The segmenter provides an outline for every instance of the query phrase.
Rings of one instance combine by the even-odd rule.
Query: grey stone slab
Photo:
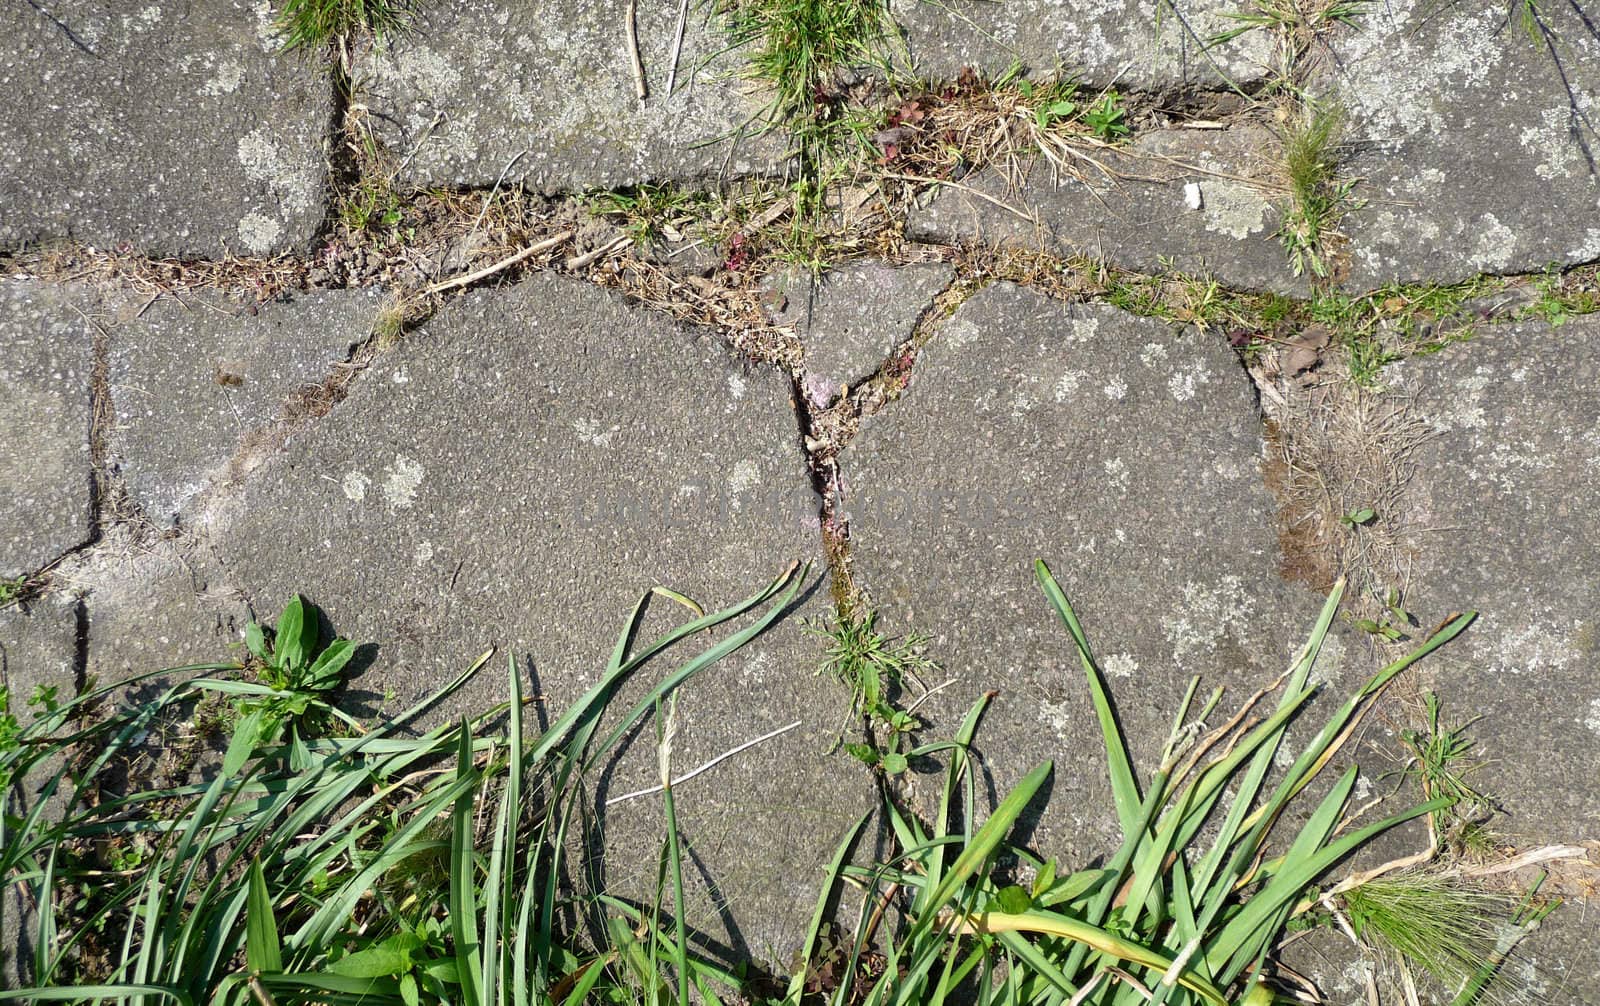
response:
[[[10,96],[10,108],[0,122],[0,246],[64,237],[108,247],[127,243],[144,252],[182,256],[263,255],[307,247],[323,221],[326,207],[324,146],[334,108],[332,82],[311,57],[281,55],[273,27],[275,5],[234,0],[200,4],[156,1],[138,7],[95,0],[70,0],[60,3],[15,5],[0,47],[0,92]]]
[[[90,428],[94,333],[86,315],[94,310],[82,289],[53,287],[29,281],[0,280],[0,487],[0,577],[11,578],[39,568],[90,538],[92,520]]]
[[[1092,707],[1070,638],[1034,581],[1033,559],[1048,561],[1078,613],[1110,681],[1131,746],[1146,771],[1158,755],[1191,674],[1227,688],[1235,704],[1279,673],[1314,621],[1318,599],[1280,581],[1271,501],[1261,479],[1262,440],[1250,383],[1225,343],[1101,306],[1068,306],[1003,282],[980,292],[943,323],[914,366],[906,395],[865,424],[840,459],[856,580],[890,624],[931,634],[931,654],[957,682],[920,708],[933,720],[930,736],[945,736],[980,693],[1000,692],[978,738],[997,792],[1047,757],[1057,763],[1050,803],[1032,839],[1051,852],[1087,859],[1114,848],[1114,814]],[[1336,678],[1343,658],[1336,651],[1326,656],[1321,673]],[[925,796],[936,784],[918,776],[912,785]]]
[[[925,80],[953,80],[967,66],[995,78],[1018,61],[1037,78],[1058,72],[1078,74],[1090,85],[1156,90],[1197,87],[1222,89],[1229,79],[1241,85],[1266,78],[1271,51],[1266,32],[1253,32],[1205,51],[1201,41],[1238,25],[1221,15],[1238,8],[1225,0],[1187,0],[1178,4],[1178,12],[1150,0],[1008,0],[1000,4],[986,0],[896,0],[891,9],[904,34],[914,70]]]
[[[954,276],[953,267],[939,262],[895,267],[881,262],[859,261],[830,270],[815,282],[807,270],[793,270],[769,278],[765,283],[774,301],[772,314],[776,322],[794,326],[803,344],[808,397],[823,405],[839,394],[841,386],[853,386],[875,375],[889,354],[912,335],[915,325]]]
[[[711,606],[752,594],[791,561],[819,558],[818,505],[802,458],[787,383],[776,371],[748,369],[709,333],[677,326],[578,280],[537,277],[522,284],[454,300],[351,383],[347,398],[246,478],[236,498],[218,501],[202,524],[229,572],[263,611],[298,590],[322,606],[341,633],[380,645],[375,664],[352,685],[376,700],[393,692],[392,710],[438,687],[493,644],[501,655],[473,690],[440,714],[484,709],[505,697],[504,656],[518,657],[552,719],[596,679],[634,602],[652,584],[671,586]],[[793,617],[685,689],[674,763],[685,770],[750,738],[798,719],[803,726],[681,788],[677,799],[684,832],[716,886],[697,881],[692,921],[720,945],[770,961],[786,960],[802,938],[818,873],[849,822],[873,801],[867,774],[826,753],[849,699],[813,673],[822,650]],[[651,891],[662,817],[659,802],[643,798],[607,810],[607,880],[618,890],[637,897]],[[602,782],[599,796],[623,794],[656,781],[655,753],[648,731]],[[827,609],[825,587],[799,613],[815,618]]]
[[[1486,329],[1468,343],[1385,370],[1385,378],[1415,396],[1411,408],[1439,432],[1417,452],[1409,499],[1412,524],[1421,529],[1410,594],[1424,621],[1458,610],[1478,610],[1481,617],[1436,667],[1436,688],[1447,708],[1463,719],[1475,716],[1481,786],[1500,798],[1506,813],[1495,825],[1525,844],[1580,841],[1600,835],[1600,684],[1592,673],[1600,642],[1600,395],[1600,321],[1590,316],[1554,329],[1536,321]]]
[[[26,726],[34,716],[29,704],[36,687],[56,687],[58,699],[65,702],[74,692],[77,649],[77,607],[69,598],[44,597],[26,607],[0,608],[0,685],[9,691],[10,713]],[[0,923],[0,979],[6,989],[24,987],[33,944],[31,934],[36,919],[31,900],[24,897],[19,885],[6,883],[0,893],[4,901],[3,919]],[[26,813],[35,804],[46,770],[37,767],[38,778],[24,778],[13,783],[5,798],[7,815]]]
[[[129,494],[152,522],[172,524],[208,489],[229,473],[231,460],[252,434],[283,415],[287,401],[304,389],[320,386],[348,356],[352,346],[368,336],[382,300],[378,290],[312,293],[258,306],[253,313],[226,298],[202,292],[179,301],[167,298],[126,310],[111,331],[108,379],[116,420],[109,452]]]
[[[731,52],[719,18],[691,14],[672,95],[665,93],[677,13],[676,4],[640,4],[636,28],[650,94],[639,102],[624,33],[623,10],[575,0],[541,4],[506,4],[485,0],[446,0],[419,11],[416,30],[366,55],[358,73],[375,128],[390,148],[406,159],[400,177],[417,185],[491,185],[502,175],[548,193],[769,171],[781,165],[784,143],[778,135],[725,142],[764,107],[766,98],[738,76],[742,60]]]
[[[961,183],[983,195],[953,187],[941,188],[926,205],[911,210],[906,234],[916,240],[946,244],[977,240],[1068,254],[1083,253],[1127,269],[1154,273],[1169,267],[1212,276],[1231,287],[1302,294],[1310,290],[1306,278],[1293,276],[1277,236],[1279,213],[1267,182],[1276,141],[1270,131],[1253,125],[1221,130],[1164,130],[1143,134],[1122,150],[1095,150],[1092,155],[1106,170],[1079,163],[1082,177],[1069,177],[1040,159],[1025,168],[1021,185],[1014,185],[999,169],[989,169]],[[1192,207],[1186,186],[1198,186],[1200,207]]]
[[[1595,159],[1600,145],[1600,36],[1579,17],[1577,5],[1540,8],[1540,15],[1561,36],[1553,51],[1532,42],[1503,6],[1491,3],[1452,4],[1442,8],[1425,0],[1405,0],[1364,11],[1361,26],[1334,43],[1338,72],[1329,74],[1327,89],[1350,113],[1344,176],[1361,179],[1355,193],[1367,203],[1340,224],[1351,240],[1348,287],[1361,290],[1389,281],[1453,281],[1482,272],[1513,273],[1600,259],[1600,182]]]

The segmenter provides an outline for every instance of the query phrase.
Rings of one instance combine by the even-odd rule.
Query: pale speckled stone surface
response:
[[[893,0],[892,13],[904,31],[914,69],[923,79],[952,80],[966,67],[974,67],[987,77],[997,77],[1018,60],[1035,77],[1051,77],[1059,70],[1080,75],[1088,85],[1161,90],[1184,87],[1226,88],[1223,75],[1241,85],[1264,79],[1272,50],[1266,32],[1252,32],[1204,52],[1201,41],[1238,25],[1220,15],[1238,8],[1227,0],[1179,0],[1182,21],[1155,0],[945,0]]]
[[[1276,234],[1280,221],[1270,180],[1277,140],[1262,127],[1242,126],[1224,130],[1163,130],[1141,135],[1124,150],[1096,150],[1093,157],[1118,176],[1109,176],[1086,162],[1078,164],[1082,179],[1058,173],[1042,158],[1025,166],[1023,185],[1011,186],[1002,171],[990,169],[962,183],[1012,207],[1016,213],[963,189],[945,187],[908,216],[907,235],[917,240],[948,244],[976,240],[1066,254],[1083,253],[1124,268],[1150,272],[1162,271],[1167,261],[1180,270],[1212,276],[1231,287],[1305,295],[1310,289],[1305,277],[1293,277]],[[1186,203],[1185,184],[1199,184],[1202,207],[1193,210]]]
[[[160,524],[173,524],[207,488],[228,474],[229,460],[253,432],[282,417],[288,399],[302,389],[322,384],[348,356],[351,346],[366,338],[383,300],[380,292],[371,289],[312,293],[258,306],[253,313],[227,298],[204,290],[185,297],[184,304],[165,297],[138,313],[138,304],[122,312],[123,320],[111,323],[108,381],[117,421],[110,442],[111,461],[146,518]]]
[[[582,281],[539,276],[513,287],[475,293],[451,302],[360,375],[343,401],[248,476],[235,498],[218,500],[199,524],[229,574],[259,609],[276,609],[296,589],[323,607],[336,627],[352,638],[378,642],[377,662],[353,684],[368,696],[396,695],[392,710],[437,687],[491,645],[500,649],[494,666],[440,716],[486,708],[505,697],[505,657],[516,656],[552,718],[595,680],[641,591],[660,583],[718,607],[755,592],[793,560],[819,560],[818,500],[809,483],[786,381],[773,370],[744,367],[711,333],[681,327]],[[684,834],[721,892],[712,898],[697,878],[691,921],[719,945],[767,961],[787,961],[804,935],[819,872],[849,824],[873,802],[870,776],[827,754],[849,698],[814,673],[822,651],[794,616],[681,692],[675,765],[687,769],[755,736],[799,719],[803,726],[681,788],[677,805]],[[631,896],[649,896],[662,824],[659,802],[644,798],[606,811],[608,883]],[[650,731],[596,782],[601,798],[650,785],[657,777]],[[640,686],[703,648],[697,643],[649,665]],[[826,587],[812,593],[799,614],[815,618],[826,612]],[[659,598],[651,611],[677,619],[681,611]]]
[[[793,270],[768,278],[764,286],[774,301],[772,313],[777,322],[794,326],[803,344],[807,395],[824,403],[838,394],[842,385],[853,386],[873,376],[896,346],[910,338],[917,322],[932,305],[933,298],[954,279],[953,267],[939,262],[893,267],[881,262],[859,260],[830,270],[815,282],[807,270]]]
[[[1600,838],[1600,684],[1594,673],[1600,645],[1600,320],[1590,317],[1553,329],[1537,321],[1486,329],[1471,342],[1387,369],[1384,377],[1415,396],[1414,412],[1439,432],[1420,452],[1410,490],[1414,525],[1429,529],[1419,540],[1411,594],[1422,619],[1441,618],[1452,610],[1476,609],[1480,619],[1439,664],[1437,689],[1459,716],[1482,716],[1473,729],[1485,767],[1477,778],[1486,790],[1500,796],[1507,813],[1495,824],[1529,844]]]
[[[718,19],[692,12],[672,96],[665,93],[677,5],[640,4],[637,30],[651,95],[642,105],[636,98],[624,33],[623,9],[572,0],[542,4],[465,0],[442,0],[419,11],[416,30],[365,56],[358,75],[374,126],[390,148],[406,159],[401,178],[419,185],[492,185],[505,169],[507,180],[550,192],[771,171],[780,166],[785,143],[778,134],[723,142],[765,106],[767,98],[737,76],[743,63],[728,52],[700,65],[728,45]]]
[[[85,0],[40,4],[20,0],[9,5],[0,46],[0,90],[12,105],[0,119],[0,246],[65,237],[104,246],[129,245],[154,254],[217,258],[225,254],[268,254],[306,248],[321,225],[326,211],[324,142],[334,107],[331,80],[310,58],[281,54],[273,28],[276,6],[270,0],[124,4]]]
[[[1350,236],[1348,288],[1364,289],[1389,281],[1458,281],[1480,272],[1513,273],[1600,259],[1600,134],[1600,38],[1566,4],[1539,8],[1559,36],[1560,68],[1546,49],[1534,45],[1502,4],[1461,2],[1441,9],[1426,0],[1401,0],[1365,11],[1360,30],[1346,33],[1333,44],[1339,70],[1324,83],[1349,112],[1348,152],[1340,172],[1361,180],[1356,193],[1367,205],[1347,216],[1340,227]],[[1571,120],[1569,98],[1588,123]]]
[[[1280,672],[1315,617],[1316,599],[1280,580],[1272,504],[1260,478],[1261,434],[1249,381],[1223,339],[1179,330],[1106,307],[1069,306],[1002,282],[973,297],[940,327],[916,362],[908,391],[886,411],[868,419],[840,460],[856,580],[896,629],[916,628],[932,635],[930,653],[957,682],[920,708],[933,722],[929,736],[947,736],[979,693],[1000,690],[978,738],[996,791],[1003,793],[1027,769],[1048,757],[1057,761],[1051,801],[1033,841],[1051,852],[1087,857],[1116,847],[1114,819],[1095,722],[1072,642],[1033,580],[1032,560],[1046,558],[1075,606],[1115,693],[1130,743],[1148,770],[1192,673],[1229,688],[1235,703]],[[1337,675],[1341,659],[1330,652],[1323,673]],[[917,775],[913,784],[925,799],[933,783]]]
[[[56,287],[28,281],[0,280],[0,488],[0,578],[14,577],[41,567],[89,539],[92,524],[90,426],[94,331],[86,315],[94,315],[93,298],[79,287]]]

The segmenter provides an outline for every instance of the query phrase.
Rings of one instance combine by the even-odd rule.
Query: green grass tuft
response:
[[[1328,244],[1335,235],[1339,219],[1352,205],[1353,181],[1339,179],[1337,151],[1344,121],[1343,111],[1335,105],[1307,100],[1293,112],[1280,134],[1282,167],[1289,189],[1289,200],[1283,210],[1283,222],[1278,232],[1296,276],[1309,272],[1322,279],[1329,275]]]
[[[379,39],[402,30],[409,16],[405,0],[285,0],[278,21],[279,30],[283,33],[285,49],[308,48],[315,49],[324,47],[335,40],[363,32],[370,32]]]

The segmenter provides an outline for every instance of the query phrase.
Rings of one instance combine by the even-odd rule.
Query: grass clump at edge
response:
[[[405,0],[284,0],[277,24],[284,37],[284,49],[320,48],[337,39],[363,31],[370,32],[380,39],[403,28],[409,16]]]
[[[682,915],[664,906],[666,888],[681,905],[681,846],[671,794],[672,692],[781,618],[804,580],[792,572],[724,612],[698,616],[635,652],[631,640],[650,594],[637,605],[598,684],[544,732],[528,732],[515,665],[506,704],[412,738],[401,733],[427,702],[356,738],[302,738],[299,769],[288,741],[263,737],[240,773],[168,791],[117,795],[95,789],[102,770],[169,704],[193,693],[193,683],[176,684],[159,701],[92,718],[111,688],[48,709],[2,757],[18,777],[57,764],[31,809],[6,804],[0,870],[37,896],[33,969],[39,985],[12,994],[22,1001],[80,998],[164,998],[179,1002],[347,1002],[580,1003],[591,994],[610,1002],[721,1002],[718,989],[751,992],[740,975],[692,951]],[[1252,695],[1238,718],[1207,734],[1189,721],[1199,682],[1191,683],[1157,768],[1139,782],[1096,661],[1060,587],[1041,562],[1038,580],[1071,636],[1095,704],[1124,843],[1101,866],[1069,872],[1006,840],[1052,770],[1038,765],[979,824],[972,744],[988,698],[974,706],[951,741],[922,745],[908,754],[944,758],[946,779],[936,812],[923,821],[889,801],[882,809],[896,849],[875,866],[846,865],[863,817],[839,847],[809,930],[803,963],[770,1003],[941,1003],[965,985],[989,1003],[1044,1006],[1074,996],[1105,1005],[1271,1003],[1271,952],[1288,921],[1316,906],[1320,879],[1343,857],[1392,826],[1450,805],[1443,795],[1371,825],[1343,820],[1357,769],[1344,770],[1289,840],[1268,844],[1288,805],[1326,769],[1374,697],[1401,671],[1463,630],[1473,616],[1462,614],[1354,693],[1270,786],[1286,728],[1316,689],[1308,679],[1340,599],[1335,588],[1310,638],[1281,680],[1276,709],[1246,718],[1273,690]],[[585,823],[582,777],[652,712],[657,718],[666,832],[652,906],[601,894],[576,900],[561,878],[588,868],[562,858]],[[86,919],[74,919],[53,893],[99,841],[138,835],[147,853],[126,860]],[[665,675],[621,717],[603,716],[622,681],[666,648],[745,614],[755,619]],[[860,918],[829,988],[816,986],[810,969],[839,884],[865,888]],[[111,933],[106,973],[83,986],[72,950],[95,933]],[[570,938],[573,914],[589,919],[590,944]],[[41,809],[58,793],[67,800],[60,820],[47,821]],[[1031,868],[1031,884],[1012,883],[1004,861]],[[892,900],[900,920],[880,943],[878,929]],[[488,654],[433,698],[451,692],[483,667]],[[1221,823],[1213,839],[1200,838],[1206,822]]]

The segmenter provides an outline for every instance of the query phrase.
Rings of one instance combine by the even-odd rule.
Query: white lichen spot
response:
[[[620,431],[620,426],[613,425],[606,429],[598,419],[585,417],[575,421],[573,427],[580,440],[593,446],[604,448],[609,448],[616,436]]]
[[[1066,339],[1067,343],[1081,343],[1088,342],[1097,335],[1099,324],[1099,318],[1091,317],[1072,318]]]
[[[1046,725],[1054,736],[1059,737],[1069,736],[1071,732],[1072,719],[1071,708],[1067,702],[1055,702],[1044,698],[1037,705],[1039,717]]]
[[[960,318],[955,318],[945,324],[942,329],[944,338],[950,347],[957,349],[963,348],[975,342],[981,333],[977,325],[968,319]]]
[[[416,547],[413,554],[414,565],[420,567],[426,565],[434,557],[434,550],[431,543],[425,540],[419,543]]]
[[[1194,361],[1188,369],[1172,374],[1168,381],[1168,389],[1175,400],[1181,402],[1193,400],[1199,388],[1209,383],[1211,379],[1211,374],[1202,361]]]
[[[1130,477],[1128,466],[1122,458],[1108,458],[1103,463],[1103,467],[1106,477],[1107,484],[1118,491],[1126,491],[1129,485]]]
[[[141,10],[139,18],[148,28],[161,23],[163,15],[159,7],[155,6],[147,6]]]
[[[1119,402],[1125,400],[1128,390],[1128,384],[1120,378],[1113,378],[1103,387],[1103,392],[1108,399]]]
[[[1430,418],[1433,426],[1442,432],[1458,429],[1480,429],[1487,425],[1485,410],[1482,404],[1483,391],[1492,383],[1492,374],[1487,367],[1478,367],[1472,376],[1464,378],[1456,383],[1455,392]]]
[[[404,384],[409,383],[409,373],[406,365],[400,364],[392,373],[390,377],[391,382],[397,384]]]
[[[266,127],[261,127],[240,138],[237,144],[237,157],[248,178],[259,183],[265,184],[289,211],[298,213],[310,211],[315,195],[314,184],[307,181],[306,173],[297,169],[291,158],[274,143]]]
[[[1248,598],[1240,576],[1228,574],[1222,577],[1216,584],[1208,585],[1191,581],[1183,587],[1184,598],[1171,613],[1160,620],[1164,635],[1173,647],[1176,662],[1181,665],[1194,656],[1214,653],[1219,642],[1231,632],[1238,638],[1244,638],[1248,625]]]
[[[455,88],[460,80],[460,74],[446,59],[425,46],[417,46],[401,54],[398,60],[399,73],[426,96],[437,97]]]
[[[200,94],[206,96],[218,96],[232,93],[237,90],[244,78],[244,66],[237,61],[227,60],[218,66],[214,76],[203,84],[199,90]]]
[[[734,399],[741,399],[745,395],[747,388],[747,383],[741,374],[728,374],[727,383],[730,396]]]
[[[1552,628],[1536,623],[1531,623],[1525,626],[1509,630],[1501,637],[1492,668],[1496,673],[1517,675],[1542,673],[1563,669],[1572,659],[1571,649],[1566,640]]]
[[[1510,264],[1515,253],[1517,241],[1516,233],[1508,226],[1500,222],[1493,213],[1484,213],[1478,223],[1477,237],[1474,247],[1473,257],[1476,264],[1494,269],[1504,269]]]
[[[1206,185],[1203,210],[1208,230],[1239,240],[1261,232],[1266,228],[1272,205],[1260,192],[1247,184],[1218,180]]]
[[[1110,655],[1104,660],[1102,668],[1108,676],[1116,678],[1127,678],[1132,676],[1140,669],[1135,657],[1128,653],[1123,652]]]
[[[1082,380],[1089,376],[1087,371],[1081,370],[1069,370],[1062,374],[1056,383],[1054,390],[1054,400],[1058,403],[1065,402],[1076,393]]]
[[[1152,342],[1144,345],[1140,353],[1140,360],[1146,367],[1155,367],[1165,362],[1169,356],[1168,348],[1160,343]]]
[[[370,484],[370,478],[360,471],[351,471],[345,475],[341,482],[341,488],[346,498],[354,502],[362,502],[366,496],[367,488]]]
[[[403,455],[397,454],[394,461],[386,470],[386,476],[382,489],[382,493],[390,509],[402,509],[410,507],[414,502],[425,474],[424,468],[418,463]]]
[[[1571,113],[1566,106],[1546,108],[1540,114],[1540,124],[1524,127],[1519,138],[1522,146],[1541,157],[1541,161],[1533,169],[1535,174],[1543,180],[1549,181],[1575,174],[1580,167],[1586,168],[1582,147],[1571,135],[1568,120]]]
[[[1590,701],[1586,716],[1583,721],[1584,727],[1600,736],[1600,696]]]
[[[244,247],[254,254],[265,255],[273,251],[283,232],[282,226],[278,221],[259,212],[250,212],[240,219],[237,226],[237,232]]]

